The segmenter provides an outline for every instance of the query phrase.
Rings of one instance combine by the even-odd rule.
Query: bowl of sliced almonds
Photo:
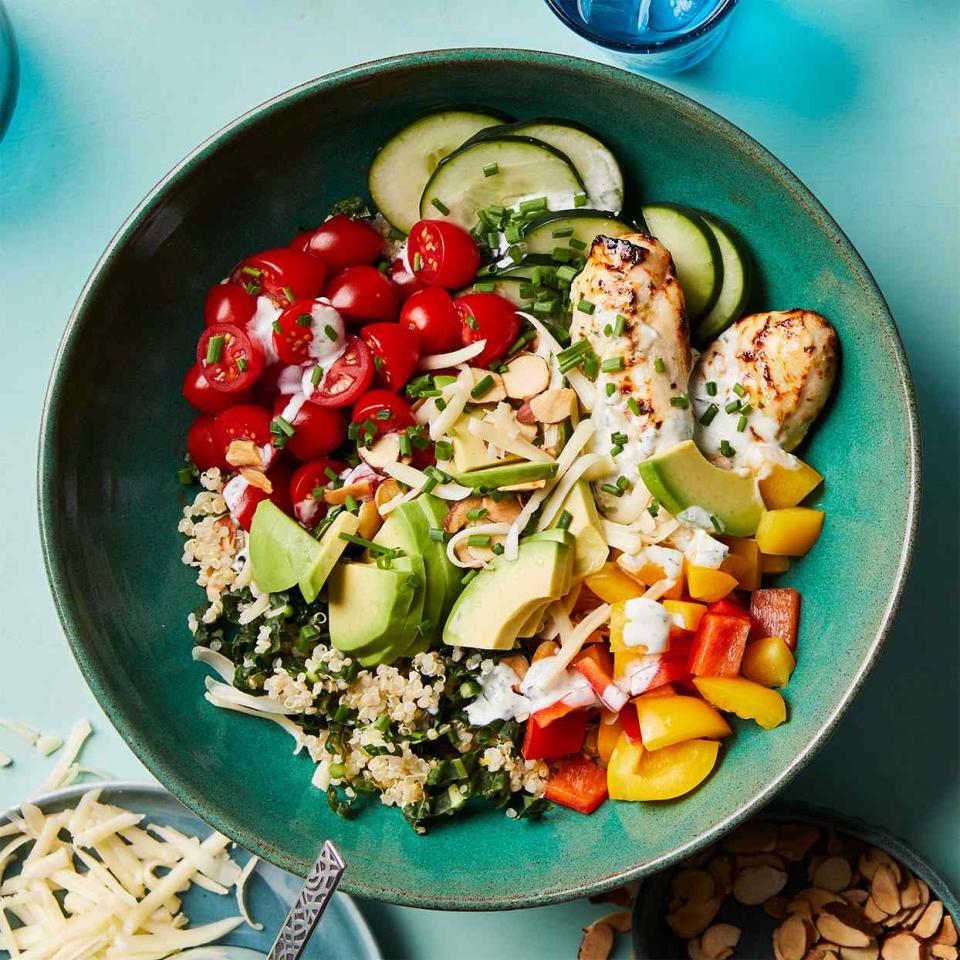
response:
[[[633,930],[637,960],[767,958],[778,960],[957,960],[960,903],[934,869],[900,841],[873,826],[808,807],[774,807],[678,865],[643,882],[636,899]]]

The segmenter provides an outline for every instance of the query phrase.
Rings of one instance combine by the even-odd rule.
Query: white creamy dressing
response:
[[[617,563],[630,573],[636,573],[648,563],[655,565],[662,569],[665,578],[675,580],[679,578],[682,570],[683,553],[678,550],[657,545],[651,545],[634,554],[623,554],[617,559]]]
[[[308,347],[308,353],[311,359],[326,369],[344,352],[346,343],[344,323],[340,313],[324,298],[315,301],[311,311],[312,321],[311,325],[312,339]],[[326,331],[329,326],[332,336]]]
[[[646,691],[654,680],[660,668],[662,661],[661,655],[653,654],[633,659],[627,666],[625,676],[617,681],[619,687],[631,696],[636,696]]]
[[[298,365],[290,365],[284,367],[277,380],[277,386],[278,392],[282,395],[288,395],[300,392],[302,388],[302,382],[304,375],[304,368]]]
[[[704,508],[697,505],[693,505],[682,510],[675,518],[680,524],[690,529],[711,530],[715,529],[710,513]]]
[[[290,396],[280,415],[288,423],[292,425],[307,399],[303,393],[296,393]]]
[[[729,551],[729,547],[711,536],[702,529],[696,529],[693,534],[691,541],[685,552],[686,557],[689,563],[695,566],[713,569],[717,569],[721,566]]]
[[[230,513],[232,518],[236,521],[236,516],[246,491],[250,484],[242,475],[238,474],[225,484],[222,495]]]
[[[501,662],[479,679],[482,692],[465,710],[472,725],[485,725],[497,720],[526,720],[531,714],[560,701],[574,707],[595,706],[597,698],[586,679],[576,670],[564,670],[551,682],[545,682],[553,671],[550,656],[532,664],[522,681],[509,665]],[[519,694],[511,688],[519,683]]]
[[[256,310],[253,316],[248,322],[246,331],[261,347],[265,356],[266,365],[270,365],[279,359],[273,344],[273,325],[279,317],[282,312],[268,295],[259,295],[256,302]]]
[[[672,623],[671,615],[661,603],[647,598],[640,597],[627,600],[624,606],[625,620],[623,631],[623,643],[629,647],[643,647],[647,654],[659,654],[665,652],[669,645],[670,630]]]

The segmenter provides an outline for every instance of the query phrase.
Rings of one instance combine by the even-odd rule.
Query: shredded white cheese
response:
[[[561,627],[562,644],[555,657],[550,658],[551,672],[548,682],[565,670],[591,634],[609,620],[611,611],[610,604],[601,604],[576,625],[564,638]],[[567,616],[564,610],[563,616]]]
[[[459,418],[470,399],[470,392],[473,386],[473,376],[469,367],[463,365],[455,382],[444,389],[443,396],[445,407],[430,423],[429,431],[431,439],[435,441],[444,436]]]
[[[494,424],[471,417],[468,424],[468,431],[482,440],[497,448],[534,462],[553,462],[554,458],[540,448],[518,436],[512,436],[507,432],[500,429]]]
[[[72,727],[63,750],[62,754],[45,780],[34,794],[37,795],[51,791],[72,782],[78,772],[75,762],[80,753],[85,742],[92,732],[92,727],[87,719],[81,718]]]
[[[476,568],[484,566],[483,561],[473,559],[466,561],[461,560],[456,553],[456,548],[459,544],[473,535],[504,535],[509,533],[510,525],[503,523],[488,523],[465,527],[453,535],[447,543],[447,556],[451,563],[460,568]]]
[[[483,339],[451,352],[424,356],[419,359],[417,366],[418,370],[427,371],[448,369],[469,361],[482,353],[486,347],[487,340]]]

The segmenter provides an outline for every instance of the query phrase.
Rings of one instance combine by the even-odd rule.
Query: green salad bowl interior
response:
[[[100,703],[142,761],[186,805],[248,849],[304,875],[324,837],[336,840],[349,865],[343,886],[350,893],[416,906],[485,909],[539,905],[595,892],[663,867],[720,834],[772,796],[822,744],[864,679],[895,613],[913,541],[919,486],[917,423],[906,361],[888,308],[862,260],[829,215],[788,170],[745,134],[699,105],[648,80],[586,61],[528,51],[462,50],[410,55],[360,66],[305,84],[250,112],[208,140],[161,182],[124,224],[92,273],[68,325],[51,380],[40,445],[39,502],[47,568],[66,634]],[[607,803],[589,818],[557,807],[540,822],[517,822],[481,805],[418,836],[395,810],[371,802],[355,821],[338,820],[310,779],[313,767],[279,728],[260,720],[217,710],[203,700],[205,668],[191,661],[186,615],[203,599],[191,570],[182,565],[177,523],[189,495],[176,479],[192,414],[179,393],[194,353],[205,290],[249,252],[287,243],[299,226],[319,223],[333,200],[366,190],[366,171],[379,145],[405,123],[432,108],[482,104],[520,117],[561,116],[590,126],[610,145],[626,173],[628,214],[648,200],[674,201],[704,209],[737,227],[758,265],[754,308],[818,310],[836,324],[844,359],[833,401],[801,454],[827,477],[818,505],[828,513],[824,533],[812,554],[781,579],[804,593],[798,665],[787,691],[790,721],[771,733],[739,720],[713,775],[698,791],[676,803]]]

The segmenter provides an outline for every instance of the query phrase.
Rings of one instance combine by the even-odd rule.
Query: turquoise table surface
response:
[[[406,51],[453,46],[527,46],[602,59],[602,54],[564,29],[539,0],[421,0],[415,5],[378,0],[291,0],[271,4],[249,0],[6,0],[23,58],[20,103],[0,151],[0,323],[4,337],[0,441],[7,452],[0,478],[0,590],[6,613],[0,633],[0,715],[63,734],[80,715],[90,717],[96,730],[82,762],[126,779],[147,776],[90,696],[62,636],[43,573],[35,510],[35,449],[44,390],[59,336],[81,285],[111,235],[151,185],[196,144],[242,111],[292,85],[348,64]],[[957,486],[960,335],[960,121],[960,12],[955,0],[843,0],[742,0],[729,37],[713,59],[670,83],[740,125],[788,164],[825,204],[861,251],[887,297],[906,344],[917,386],[925,439],[925,493],[917,557],[899,619],[876,670],[829,744],[787,789],[786,794],[875,822],[910,842],[941,870],[955,889],[960,885],[960,648],[958,642]],[[442,914],[362,903],[388,957],[575,957],[580,927],[607,907],[580,903],[497,915]],[[22,801],[43,779],[51,763],[0,728],[0,751],[14,756],[14,766],[0,770],[0,808]],[[864,423],[864,444],[884,424]]]

